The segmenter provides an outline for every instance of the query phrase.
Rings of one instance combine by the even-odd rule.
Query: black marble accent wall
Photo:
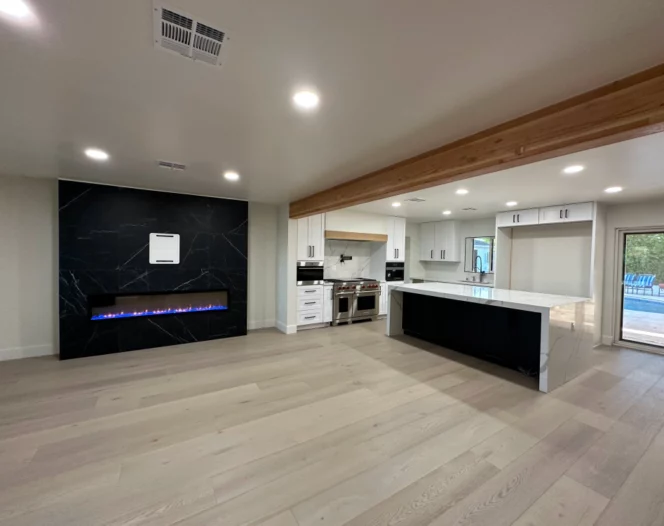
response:
[[[215,339],[247,334],[247,262],[248,202],[139,190],[77,182],[59,181],[59,280],[60,358],[66,359]],[[220,290],[229,290],[229,310],[138,318],[90,321],[87,295],[104,294]],[[180,235],[180,265],[149,265],[149,233],[171,233]]]

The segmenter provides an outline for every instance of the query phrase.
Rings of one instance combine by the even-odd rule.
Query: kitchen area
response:
[[[406,218],[339,211],[312,216],[298,220],[297,229],[298,242],[296,280],[297,284],[297,310],[298,330],[315,328],[377,319],[387,314],[387,289],[389,284],[396,285],[405,283],[406,249]]]
[[[468,221],[412,222],[403,217],[359,212],[351,209],[344,209],[297,220],[297,330],[312,329],[378,319],[388,315],[388,288],[409,283],[441,282],[446,283],[471,283],[483,287],[493,287],[495,252],[495,218]]]
[[[591,349],[601,340],[596,320],[601,289],[604,234],[604,210],[602,204],[590,202],[502,212],[483,217],[422,221],[349,209],[298,219],[297,304],[298,331],[375,320],[386,317],[387,336],[406,334],[510,368],[537,379],[539,389],[545,393],[572,379],[589,366]]]

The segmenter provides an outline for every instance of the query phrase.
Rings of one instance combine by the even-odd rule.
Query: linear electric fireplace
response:
[[[91,321],[166,315],[228,310],[228,290],[214,290],[209,291],[191,292],[192,291],[179,292],[128,294],[112,294],[88,296],[90,316]]]

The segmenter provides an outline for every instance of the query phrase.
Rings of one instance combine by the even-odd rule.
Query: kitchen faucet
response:
[[[477,255],[475,259],[475,271],[480,273],[479,280],[481,284],[483,281],[483,277],[486,273],[483,269],[483,264],[482,259],[480,255]],[[478,258],[480,263],[478,267],[477,262]]]

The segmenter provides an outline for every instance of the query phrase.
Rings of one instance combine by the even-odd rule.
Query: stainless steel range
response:
[[[334,283],[333,292],[333,308],[332,325],[337,325],[340,323],[350,323],[362,320],[375,320],[379,314],[380,282],[372,279],[356,278],[357,279],[338,280],[334,279],[325,281]]]

